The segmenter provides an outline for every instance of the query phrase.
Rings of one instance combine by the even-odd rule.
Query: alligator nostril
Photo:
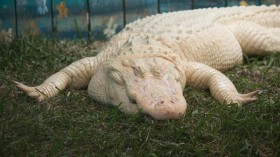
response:
[[[162,104],[165,102],[163,101],[159,102]]]
[[[136,103],[137,105],[136,100],[132,99],[128,100],[131,101],[129,102],[136,105]]]

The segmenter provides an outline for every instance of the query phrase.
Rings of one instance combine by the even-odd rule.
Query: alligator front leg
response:
[[[260,90],[255,91],[247,94],[239,94],[232,82],[222,73],[211,67],[207,66],[207,65],[195,62],[187,62],[185,65],[186,71],[185,69],[186,79],[186,85],[188,85],[197,88],[205,89],[209,88],[213,97],[219,102],[221,103],[232,104],[238,104],[238,106],[250,103],[256,101],[257,99],[256,95],[260,93]]]
[[[56,73],[47,78],[41,85],[34,87],[30,87],[16,81],[14,81],[14,82],[18,88],[31,97],[36,99],[40,101],[50,98],[56,95],[61,91],[70,86],[76,89],[86,88],[88,84],[95,71],[97,70],[98,65],[96,57],[88,57],[77,61],[73,63]]]

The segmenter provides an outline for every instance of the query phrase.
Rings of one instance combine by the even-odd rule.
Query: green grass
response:
[[[9,44],[0,44],[0,156],[280,156],[280,55],[276,54],[271,56],[247,59],[246,64],[233,69],[226,74],[241,92],[248,92],[257,89],[264,89],[258,101],[245,107],[228,106],[219,104],[210,96],[209,92],[188,88],[183,92],[189,105],[185,118],[181,120],[156,121],[142,114],[134,116],[127,115],[112,106],[99,105],[88,97],[86,91],[76,91],[69,89],[56,97],[40,103],[33,100],[17,90],[11,80],[21,81],[29,85],[39,85],[46,77],[75,60],[87,56],[91,56],[96,54],[98,43],[94,46],[83,43],[74,44],[52,40],[20,38]]]

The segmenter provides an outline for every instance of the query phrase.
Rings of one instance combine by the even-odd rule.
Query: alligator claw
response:
[[[45,99],[46,98],[44,94],[37,89],[35,88],[37,87],[30,87],[23,84],[19,82],[15,81],[13,81],[19,89],[31,97],[37,99],[39,101],[41,101]]]
[[[258,95],[262,93],[262,90],[258,90],[245,94],[239,94],[235,100],[233,102],[237,104],[239,105],[237,106],[240,106],[248,104],[254,102],[258,99],[257,96]]]

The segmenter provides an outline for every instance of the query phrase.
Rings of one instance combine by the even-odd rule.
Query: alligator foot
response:
[[[248,104],[249,104],[256,101],[257,99],[257,95],[261,94],[262,92],[262,90],[258,90],[245,94],[239,94],[233,97],[236,97],[232,99],[227,101],[227,104],[237,104],[238,106],[242,106]]]
[[[42,100],[46,99],[46,96],[40,91],[35,87],[30,87],[23,84],[19,82],[15,81],[13,81],[19,89],[31,97],[37,99],[38,101],[42,101]]]

